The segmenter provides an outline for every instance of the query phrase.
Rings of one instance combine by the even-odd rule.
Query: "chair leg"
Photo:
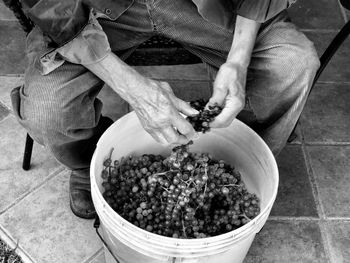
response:
[[[296,138],[297,140],[298,134],[297,136],[296,130],[297,124],[296,124],[287,141],[289,143],[293,142]]]
[[[24,152],[22,168],[25,170],[29,170],[30,168],[31,159],[33,144],[34,141],[33,140],[27,132],[26,142],[25,143],[25,148]]]

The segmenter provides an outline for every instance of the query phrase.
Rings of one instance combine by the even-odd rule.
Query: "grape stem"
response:
[[[182,216],[182,228],[184,237],[187,238],[186,231],[186,229],[183,218],[183,214]]]
[[[249,221],[251,221],[251,219],[249,217],[248,218],[245,213],[239,215],[237,215],[243,217]]]

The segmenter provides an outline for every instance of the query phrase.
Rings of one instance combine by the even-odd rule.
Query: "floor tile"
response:
[[[103,263],[107,262],[105,260],[105,256],[103,251],[100,251],[102,252],[98,254],[94,259],[87,263]]]
[[[34,192],[4,214],[0,216],[0,224],[12,235],[15,240],[19,239],[22,247],[27,252],[40,263],[78,263],[88,259],[102,247],[93,227],[93,221],[81,219],[74,216],[69,207],[68,186],[69,172],[66,170],[50,180],[45,185]]]
[[[11,110],[12,107],[10,99],[10,93],[12,89],[23,84],[23,78],[21,77],[4,76],[0,76],[0,101]]]
[[[338,222],[340,221],[335,222],[329,221],[326,227],[328,234],[329,232],[331,249],[330,248],[331,256],[334,262],[350,263],[350,223],[349,221],[345,222]]]
[[[350,95],[350,84],[317,84],[315,87],[309,97],[301,118],[301,119],[305,142],[325,142],[329,143],[344,142],[350,142],[350,109],[349,105]]]
[[[320,230],[317,222],[313,221],[299,221],[294,222],[290,221],[283,222],[273,221],[268,221],[260,233],[256,237],[249,251],[244,263],[295,263],[320,263],[327,262],[322,242]]]
[[[10,111],[7,107],[0,102],[0,121],[2,120],[9,115]]]
[[[321,75],[319,80],[324,81],[340,82],[338,81],[346,82],[344,81],[350,82],[350,75],[348,70],[346,70],[350,68],[350,38],[347,38],[331,60]],[[321,56],[336,34],[336,32],[332,33],[310,32],[305,32],[309,39],[314,42],[319,56]]]
[[[19,125],[12,115],[0,123],[0,157],[0,210],[0,214],[4,209],[12,204],[29,192],[34,188],[45,180],[48,176],[62,167],[43,147],[36,143],[34,143],[31,165],[31,169],[27,171],[22,170],[22,161],[25,142],[26,131]]]
[[[331,217],[350,217],[350,196],[349,192],[350,186],[350,146],[309,146],[307,149],[310,155],[313,172],[314,176],[315,176],[318,189],[318,194],[326,216]]]
[[[288,145],[284,149],[277,158],[277,160],[280,176],[280,180],[278,192],[275,203],[270,214],[276,216],[291,216],[296,217],[305,216],[318,217],[316,206],[307,172],[304,158],[301,147],[300,145]]]
[[[211,89],[209,83],[210,82],[202,81],[171,81],[171,80],[167,83],[169,83],[177,97],[185,101],[190,101],[199,99],[203,98],[204,99],[209,99],[211,95]]]
[[[6,7],[3,1],[1,1],[0,4],[0,20],[16,20],[16,17],[15,17],[10,9]]]
[[[298,0],[295,4],[291,6],[288,10],[293,22],[301,29],[338,29],[342,25],[344,21],[337,0]]]
[[[7,74],[19,74],[24,72],[25,57],[24,55],[25,43],[24,39],[25,35],[24,31],[21,29],[17,22],[13,21],[0,21],[0,36],[7,36],[5,37],[1,37],[0,44],[0,75]]]
[[[138,72],[150,78],[159,79],[192,80],[208,80],[208,74],[204,64],[200,64],[186,65],[164,66],[140,66],[134,67]]]

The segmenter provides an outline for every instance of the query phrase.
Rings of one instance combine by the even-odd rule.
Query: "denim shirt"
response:
[[[66,60],[73,63],[85,65],[98,62],[104,58],[110,50],[110,48],[107,37],[98,22],[97,17],[103,17],[111,20],[115,20],[120,16],[132,5],[134,0],[100,0],[96,1],[90,0],[22,0],[24,10],[27,15],[51,41],[47,50],[42,56],[40,60],[42,74],[48,74],[63,63]],[[203,18],[222,27],[233,31],[232,27],[236,14],[261,23],[268,20],[290,6],[295,0],[192,0]]]

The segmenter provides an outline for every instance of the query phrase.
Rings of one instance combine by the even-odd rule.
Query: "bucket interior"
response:
[[[106,215],[108,222],[118,228],[123,227],[121,232],[125,232],[125,241],[134,239],[135,246],[144,240],[154,249],[153,253],[157,253],[156,246],[161,245],[167,248],[174,247],[185,256],[187,251],[193,255],[193,249],[202,247],[202,251],[210,251],[208,244],[219,247],[224,247],[228,246],[248,232],[254,233],[258,232],[265,222],[270,212],[277,193],[278,183],[278,172],[275,160],[271,152],[261,138],[252,130],[240,121],[236,120],[227,128],[219,129],[213,129],[209,132],[200,136],[189,149],[194,152],[208,152],[216,159],[222,159],[234,166],[242,173],[242,178],[250,192],[257,194],[261,202],[261,213],[247,224],[234,231],[219,236],[201,239],[178,239],[165,237],[150,233],[135,226],[123,219],[112,210],[104,200],[102,196],[103,191],[101,173],[103,169],[103,162],[113,146],[112,160],[119,159],[124,156],[148,154],[160,154],[166,157],[171,151],[172,147],[159,144],[142,128],[136,114],[132,112],[115,122],[100,138],[91,163],[91,176],[93,200],[99,217]]]

